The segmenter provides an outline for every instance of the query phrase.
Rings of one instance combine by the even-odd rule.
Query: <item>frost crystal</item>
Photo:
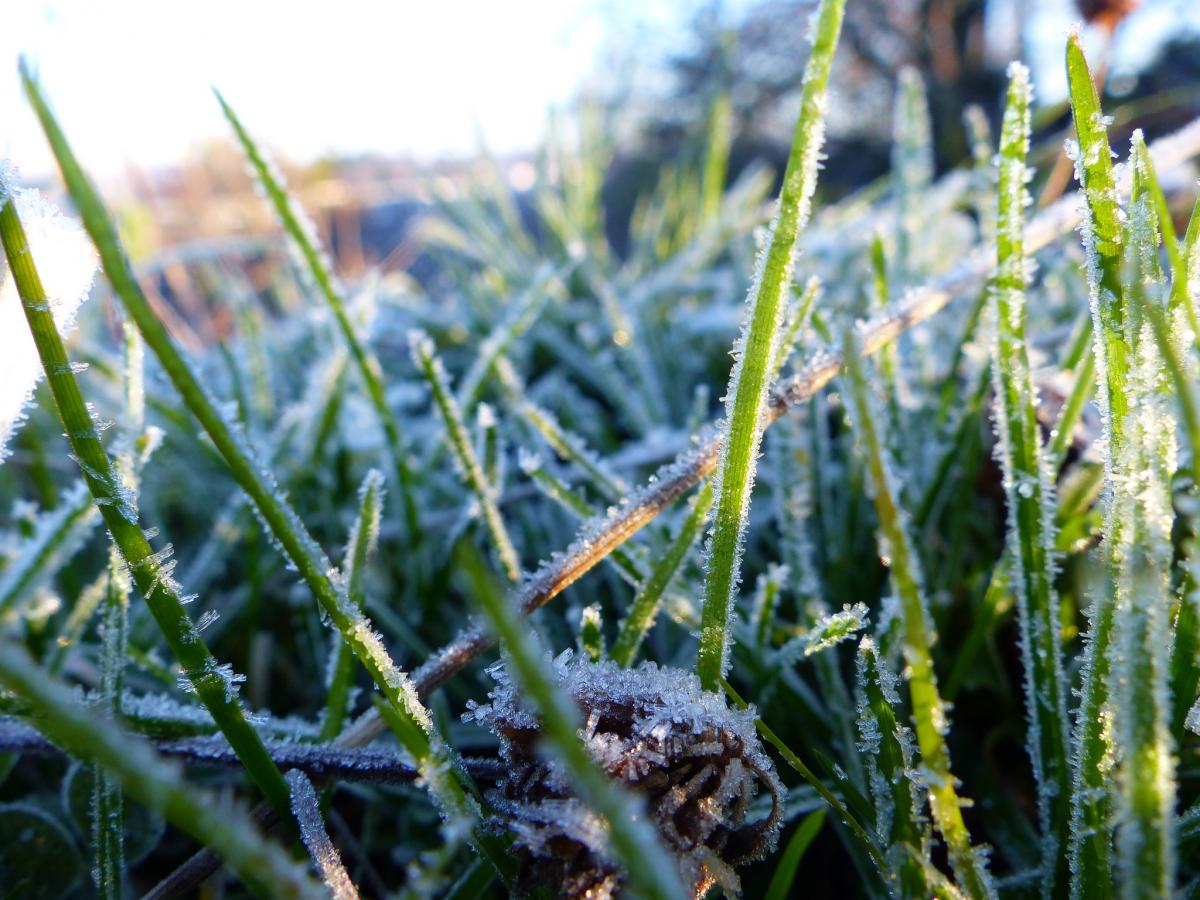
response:
[[[17,189],[15,171],[7,162],[0,161],[0,203],[11,197],[23,227],[46,294],[45,305],[52,314],[59,333],[65,335],[73,329],[76,312],[88,294],[96,271],[96,259],[91,243],[77,221],[63,215],[36,190]],[[0,253],[0,463],[6,458],[8,442],[25,417],[24,411],[42,374],[42,366],[27,323],[14,279]]]
[[[809,656],[852,637],[867,626],[868,608],[861,602],[853,605],[845,604],[841,611],[823,616],[815,623],[805,639],[805,656]]]
[[[585,724],[580,735],[596,763],[609,775],[646,799],[651,818],[666,844],[678,857],[682,873],[699,895],[718,883],[732,896],[739,890],[733,867],[758,857],[774,844],[780,824],[782,788],[755,732],[755,710],[731,710],[721,695],[704,691],[692,673],[646,663],[634,670],[620,668],[611,661],[589,663],[566,651],[552,662],[553,677],[578,706]],[[505,774],[490,798],[499,815],[496,823],[513,833],[522,857],[521,886],[552,885],[567,897],[613,897],[622,885],[621,873],[608,854],[608,837],[603,820],[578,800],[563,766],[539,753],[540,721],[524,704],[503,665],[488,670],[498,682],[487,705],[473,706],[463,718],[486,726],[500,738]],[[747,816],[750,801],[761,786],[772,796],[771,813],[756,819]]]

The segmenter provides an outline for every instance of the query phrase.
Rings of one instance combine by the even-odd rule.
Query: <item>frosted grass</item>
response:
[[[291,802],[293,814],[299,826],[301,838],[312,860],[317,872],[333,900],[358,900],[358,891],[342,863],[340,855],[328,836],[321,813],[317,794],[310,780],[304,773],[294,769],[287,773],[286,779],[291,791]]]
[[[841,27],[844,0],[823,0],[817,14],[812,52],[806,66],[800,112],[768,246],[762,255],[749,293],[743,330],[734,347],[736,357],[726,396],[726,423],[715,485],[714,525],[704,554],[707,573],[696,669],[705,688],[713,691],[728,670],[731,636],[731,618],[741,577],[741,562],[757,456],[765,423],[768,379],[778,352],[778,336],[785,307],[783,300],[791,281],[797,239],[809,217],[811,200],[816,184],[824,131],[823,118],[828,78]]]
[[[879,526],[879,554],[890,570],[893,589],[898,598],[900,642],[911,699],[913,719],[934,821],[947,845],[952,867],[963,891],[971,898],[990,898],[996,895],[983,857],[973,845],[961,813],[963,802],[957,791],[945,738],[949,725],[947,711],[939,693],[931,652],[936,639],[906,513],[897,505],[898,484],[878,430],[881,419],[875,410],[858,348],[849,334],[843,350],[854,430],[868,467]]]
[[[8,161],[0,159],[0,204],[11,199],[24,226],[28,242],[44,273],[44,301],[60,333],[66,336],[73,331],[78,310],[89,294],[96,272],[96,256],[77,220],[64,215],[37,190],[20,188],[15,170]],[[26,409],[43,374],[36,347],[25,324],[17,284],[10,268],[0,262],[0,410],[0,464],[8,456],[10,440],[26,417]]]
[[[1003,470],[1008,520],[1007,551],[1018,615],[1028,729],[1027,744],[1037,788],[1039,825],[1042,833],[1042,890],[1047,896],[1066,883],[1068,872],[1065,853],[1072,788],[1068,749],[1067,686],[1064,676],[1058,618],[1060,603],[1054,582],[1057,571],[1054,480],[1037,419],[1037,398],[1027,350],[1025,293],[1028,265],[1024,250],[1024,208],[1029,202],[1026,185],[1030,175],[1025,162],[1029,142],[1031,87],[1026,68],[1014,63],[1009,69],[1009,85],[1000,145],[997,220],[997,269],[991,287],[994,320],[993,357],[997,454]]]

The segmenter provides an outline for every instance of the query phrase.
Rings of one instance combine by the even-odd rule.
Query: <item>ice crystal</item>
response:
[[[865,604],[861,603],[845,604],[840,611],[823,616],[814,624],[805,638],[804,656],[809,656],[852,637],[867,626],[868,610]]]

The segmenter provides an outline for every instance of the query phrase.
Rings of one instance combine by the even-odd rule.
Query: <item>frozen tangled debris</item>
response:
[[[552,662],[556,681],[578,706],[585,722],[581,735],[592,757],[608,775],[643,797],[665,845],[677,855],[684,880],[699,897],[718,883],[731,896],[741,890],[733,867],[760,857],[774,845],[780,827],[782,788],[755,732],[754,711],[730,709],[721,695],[704,691],[693,673],[646,663],[636,669],[623,669],[610,661],[594,663],[565,652]],[[464,718],[486,726],[499,737],[506,773],[489,798],[499,813],[493,824],[513,834],[521,856],[521,886],[556,885],[562,897],[616,897],[623,876],[609,856],[604,822],[575,797],[568,777],[559,764],[538,753],[540,722],[523,704],[502,664],[488,670],[497,682],[486,705],[472,705]],[[771,797],[770,812],[755,817],[750,804],[760,789]]]

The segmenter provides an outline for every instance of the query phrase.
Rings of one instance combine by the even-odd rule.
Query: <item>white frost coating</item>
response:
[[[832,646],[855,635],[866,627],[868,618],[868,607],[860,602],[853,605],[845,604],[841,611],[825,615],[817,620],[805,638],[805,648],[804,653],[806,657]]]
[[[18,190],[15,170],[7,163],[0,160],[0,203],[11,197],[21,222],[46,295],[46,302],[60,335],[68,335],[73,328],[77,310],[88,294],[96,272],[96,257],[92,244],[78,222],[65,216],[36,190]],[[25,408],[43,374],[39,357],[26,320],[15,282],[4,258],[0,254],[0,464],[8,456],[7,445],[25,417]]]
[[[301,771],[294,769],[286,773],[285,778],[290,789],[291,809],[299,827],[301,837],[319,875],[335,900],[358,900],[358,892],[343,865],[339,853],[329,838],[320,813],[317,794],[309,778]]]
[[[1196,734],[1200,734],[1200,698],[1199,696],[1190,709],[1185,720],[1185,727],[1190,731]]]

